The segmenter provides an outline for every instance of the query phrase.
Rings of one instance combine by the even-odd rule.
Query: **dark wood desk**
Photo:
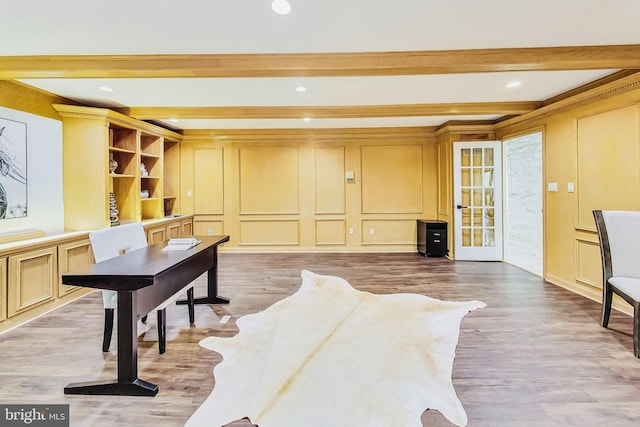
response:
[[[158,391],[158,386],[138,378],[137,365],[137,319],[145,315],[203,273],[208,271],[208,294],[205,301],[212,303],[225,303],[230,300],[217,296],[217,249],[219,245],[229,240],[229,236],[197,236],[202,243],[186,251],[162,251],[165,242],[141,249],[62,275],[63,284],[118,291],[117,318],[118,358],[117,363],[117,381],[76,383],[65,386],[64,394],[121,395],[154,396]]]

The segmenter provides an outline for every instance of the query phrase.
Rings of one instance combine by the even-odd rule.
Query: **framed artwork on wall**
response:
[[[0,219],[19,218],[27,216],[27,124],[22,122],[0,118]]]

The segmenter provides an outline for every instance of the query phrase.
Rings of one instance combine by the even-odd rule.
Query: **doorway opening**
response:
[[[542,277],[543,273],[543,187],[542,164],[542,132],[538,132],[503,141],[503,158],[504,166],[503,170],[504,188],[503,200],[504,214],[504,261]]]

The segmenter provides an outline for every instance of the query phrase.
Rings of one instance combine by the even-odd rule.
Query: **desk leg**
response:
[[[154,396],[158,393],[158,386],[137,378],[137,336],[136,291],[118,291],[118,324],[118,356],[117,367],[118,375],[117,382],[109,381],[103,381],[69,384],[64,390],[64,394],[113,395]]]
[[[218,256],[218,247],[217,245],[213,247],[213,267],[207,271],[207,296],[193,299],[195,304],[228,304],[230,300],[224,297],[218,296],[218,276],[217,272]],[[180,305],[187,304],[187,300],[180,300],[175,303]]]

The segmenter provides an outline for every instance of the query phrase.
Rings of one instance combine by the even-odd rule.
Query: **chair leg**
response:
[[[159,352],[159,354],[163,354],[166,349],[166,309],[157,310],[157,320]]]
[[[187,290],[187,301],[189,313],[189,319],[190,325],[193,325],[195,321],[195,315],[194,308],[195,310],[194,295],[194,291],[193,287]]]
[[[106,308],[105,313],[103,338],[102,352],[107,352],[109,351],[113,328],[114,320],[114,308]]]
[[[613,297],[613,293],[608,284],[609,283],[603,283],[603,294],[602,309],[601,326],[606,328],[609,322],[612,304]]]
[[[640,358],[640,302],[635,302],[634,304],[633,335],[634,355],[636,358]]]

